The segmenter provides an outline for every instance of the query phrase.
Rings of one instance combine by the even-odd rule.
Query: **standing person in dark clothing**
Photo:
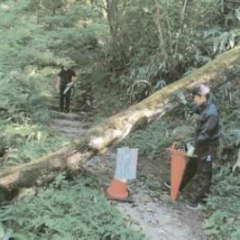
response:
[[[219,144],[220,130],[219,117],[218,112],[216,107],[209,98],[210,90],[208,86],[204,85],[200,85],[192,89],[193,103],[188,103],[183,95],[180,96],[180,99],[183,104],[188,106],[193,112],[199,115],[196,124],[194,140],[194,154],[198,157],[190,159],[185,172],[180,188],[182,191],[195,176],[193,183],[195,191],[192,194],[192,198],[187,207],[191,209],[197,209],[200,207],[199,203],[206,197],[209,192],[211,184],[212,176],[212,162],[216,159],[217,153],[217,148]],[[166,187],[169,184],[165,183]]]
[[[57,77],[57,83],[56,88],[57,90],[60,94],[60,111],[64,111],[69,112],[70,110],[70,104],[72,88],[74,87],[74,84],[76,79],[76,75],[74,71],[75,70],[69,69],[71,68],[67,69],[66,67],[62,67]]]

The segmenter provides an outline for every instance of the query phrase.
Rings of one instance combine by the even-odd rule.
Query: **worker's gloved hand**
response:
[[[189,141],[188,143],[187,141],[186,146],[187,155],[192,156],[194,154],[195,148]]]
[[[181,104],[186,105],[187,103],[187,101],[184,94],[182,92],[178,92],[176,95],[177,99]]]

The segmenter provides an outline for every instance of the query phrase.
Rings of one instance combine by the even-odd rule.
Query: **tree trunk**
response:
[[[89,130],[85,137],[74,141],[54,152],[31,163],[9,168],[0,172],[0,187],[9,191],[23,187],[28,187],[32,185],[45,183],[53,179],[60,172],[69,170],[74,172],[79,170],[84,163],[90,159],[95,154],[102,151],[111,145],[115,144],[125,138],[129,133],[133,131],[138,127],[148,123],[162,116],[179,105],[175,98],[176,91],[182,89],[188,89],[200,83],[206,83],[214,88],[226,82],[226,76],[236,70],[232,68],[238,64],[240,57],[240,47],[237,47],[232,50],[225,53],[188,76],[183,78],[176,82],[158,91],[143,101],[107,119],[101,124],[94,127]]]
[[[159,46],[158,48],[161,53],[163,53],[164,59],[166,62],[168,58],[168,57],[166,49],[166,45],[164,39],[162,31],[161,22],[160,9],[160,5],[158,1],[159,0],[155,0],[156,11],[155,22],[157,27],[159,42]]]
[[[178,52],[179,42],[180,37],[182,33],[183,27],[185,16],[187,4],[188,0],[184,0],[183,8],[182,10],[180,22],[180,28],[178,32],[177,33],[176,38],[176,42],[174,54],[173,56],[175,57]]]

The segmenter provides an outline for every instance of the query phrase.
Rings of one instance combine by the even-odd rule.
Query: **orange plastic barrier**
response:
[[[109,187],[107,189],[107,193],[111,199],[119,200],[121,201],[126,200],[127,196],[128,198],[128,193],[127,184],[128,183],[117,180],[112,180]]]
[[[187,156],[185,151],[180,151],[175,149],[176,143],[175,143],[169,148],[167,148],[168,152],[169,150],[171,154],[171,200],[174,201],[177,199],[180,186],[181,182],[183,178],[186,167],[187,160]]]

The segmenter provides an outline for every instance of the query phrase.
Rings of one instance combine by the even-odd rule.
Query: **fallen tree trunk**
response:
[[[232,50],[225,53],[201,68],[195,71],[190,75],[160,90],[143,101],[133,106],[126,110],[111,117],[101,124],[90,129],[86,135],[54,152],[31,163],[9,168],[0,172],[0,187],[9,191],[23,187],[28,187],[35,184],[41,184],[52,180],[61,171],[69,170],[76,171],[97,152],[103,150],[109,146],[114,144],[122,140],[131,132],[138,127],[148,123],[162,116],[167,112],[173,109],[180,104],[175,100],[175,91],[182,89],[188,89],[200,83],[206,83],[214,88],[226,82],[226,76],[233,72],[233,67],[236,66],[240,58],[240,47],[237,47]]]

